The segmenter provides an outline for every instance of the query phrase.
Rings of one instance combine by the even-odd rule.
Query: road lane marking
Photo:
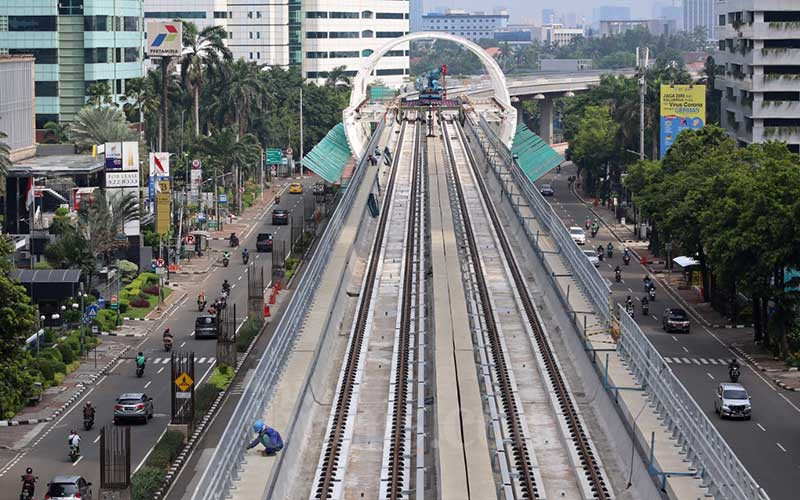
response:
[[[236,283],[235,283],[231,285],[231,289],[235,288],[236,287]]]
[[[678,342],[678,340],[676,336],[672,335],[673,340],[676,342]]]
[[[785,453],[788,451],[778,442],[776,442],[776,445]]]
[[[779,393],[779,396],[782,398],[791,406],[797,411],[800,412],[800,408],[799,408],[795,405],[784,395]]]
[[[179,347],[183,347],[186,343],[186,341],[185,341],[181,343]]]
[[[705,358],[700,358],[700,361],[704,364],[709,364],[709,361]]]
[[[93,442],[93,443],[97,443],[100,440],[101,436],[102,435],[98,435]]]
[[[656,322],[658,319],[655,315],[651,315],[651,316]],[[678,340],[676,339],[675,339],[676,341]]]
[[[699,360],[696,358],[692,358],[692,360],[696,365],[700,365],[701,364]]]
[[[83,455],[81,455],[76,461],[72,463],[72,467],[74,467],[83,459]]]
[[[158,373],[160,373],[166,368],[162,366],[157,372]]]
[[[755,424],[764,432],[766,432],[766,429],[759,423]]]
[[[238,280],[241,280],[243,276],[240,275],[238,278]]]
[[[204,363],[206,359],[207,358],[203,357],[199,359],[198,363]]]
[[[684,346],[682,346],[683,350],[687,353],[689,353],[689,350]]]
[[[691,361],[687,358],[682,358],[682,361],[686,364],[691,364]]]
[[[707,372],[708,377],[712,379],[712,380],[716,380],[715,379],[712,374]]]
[[[146,389],[151,385],[152,381],[149,381],[145,384],[144,389]]]

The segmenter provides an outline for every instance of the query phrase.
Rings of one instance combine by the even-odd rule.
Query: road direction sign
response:
[[[222,204],[227,204],[228,200],[227,194],[225,193],[220,193],[219,196],[219,203]]]
[[[101,308],[103,308],[105,304],[105,300],[101,295],[98,299],[98,306]]]
[[[267,164],[279,164],[283,155],[282,154],[280,149],[274,148],[268,148],[266,151],[266,160]]]
[[[175,380],[176,386],[183,392],[187,392],[192,386],[194,382],[192,378],[186,372],[182,372]]]
[[[98,305],[94,304],[91,304],[87,306],[87,316],[92,319],[94,319],[97,315],[99,309]]]
[[[189,392],[176,391],[175,396],[176,399],[191,399],[191,393]]]

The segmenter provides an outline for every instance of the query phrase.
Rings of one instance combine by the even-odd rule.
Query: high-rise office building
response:
[[[630,8],[626,6],[613,6],[603,5],[594,9],[594,19],[595,23],[605,20],[615,20],[619,21],[630,20]]]
[[[462,10],[451,10],[442,14],[430,13],[423,16],[423,30],[428,31],[442,31],[463,37],[473,41],[493,38],[495,30],[507,28],[509,15],[505,10],[490,14],[481,12],[470,13]]]
[[[299,64],[301,59],[300,44],[301,0],[281,0],[277,1],[263,0],[228,0],[228,15],[227,24],[229,33],[228,46],[235,57],[258,63],[285,67],[291,64]]]
[[[326,80],[331,70],[344,65],[347,76],[354,76],[368,57],[393,38],[400,38],[409,32],[409,0],[354,0],[346,2],[342,0],[303,0],[302,72],[306,78],[322,83]],[[372,77],[389,86],[400,86],[408,75],[409,67],[409,43],[403,43],[391,49],[379,62]]]
[[[0,1],[0,51],[12,54],[33,54],[36,59],[35,82],[37,127],[41,127],[48,121],[70,122],[85,104],[88,87],[95,83],[106,83],[116,101],[124,94],[127,80],[143,76],[143,49],[144,43],[143,0],[27,0],[18,2]]]
[[[193,22],[200,31],[209,26],[219,25],[227,29],[228,7],[228,0],[144,0],[144,14],[145,20],[171,21],[176,19],[186,22]]]
[[[410,32],[417,32],[423,30],[423,26],[422,17],[424,13],[423,0],[409,0]]]
[[[800,29],[800,3],[783,0],[718,0],[716,4],[716,34],[719,46],[714,61],[725,71],[716,77],[714,86],[722,92],[720,116],[722,127],[742,145],[773,140],[787,142],[791,151],[800,152]]]
[[[700,27],[705,28],[709,40],[715,39],[715,27],[714,0],[684,0],[683,9],[683,30],[691,32]]]

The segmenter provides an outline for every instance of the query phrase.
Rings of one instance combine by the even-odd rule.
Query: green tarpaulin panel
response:
[[[517,160],[518,164],[531,182],[535,182],[545,174],[552,169],[563,162],[564,158],[553,149],[537,135],[532,132],[523,124],[518,124],[512,145],[511,152],[517,155]]]
[[[343,124],[339,123],[329,131],[327,135],[302,159],[302,164],[327,181],[331,183],[338,181],[341,177],[345,167],[351,157],[351,152],[346,138]]]

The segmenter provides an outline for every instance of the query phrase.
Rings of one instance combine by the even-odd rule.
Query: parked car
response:
[[[738,418],[751,419],[752,413],[751,399],[743,385],[736,383],[719,383],[715,397],[715,412],[722,418]]]
[[[314,184],[313,189],[313,194],[316,195],[324,195],[326,191],[326,187],[324,183],[320,182]]]
[[[297,182],[292,182],[294,183],[291,183],[288,190],[290,194],[302,194],[303,192],[303,186],[301,183]]]
[[[259,233],[257,236],[256,247],[257,252],[272,252],[273,248],[273,235],[270,233]]]
[[[584,245],[586,242],[586,237],[585,233],[583,229],[579,227],[574,226],[569,228],[569,232],[572,239],[576,244],[580,245]]]
[[[113,421],[115,425],[126,420],[139,420],[145,423],[153,416],[153,402],[152,398],[143,393],[124,393],[117,398],[114,408]]]
[[[669,332],[678,331],[676,332],[690,333],[690,321],[687,312],[680,308],[665,308],[662,317],[662,327],[664,331]]]
[[[583,252],[587,257],[590,262],[595,266],[593,267],[599,268],[600,264],[600,260],[599,259],[596,251],[594,250],[584,250]]]
[[[540,194],[543,196],[554,196],[554,191],[551,185],[549,184],[543,184],[540,188]]]
[[[87,482],[83,477],[78,475],[70,476],[63,475],[61,476],[55,476],[47,485],[48,489],[45,498],[52,500],[92,500],[91,482]]]
[[[282,208],[274,208],[272,214],[272,225],[288,225],[289,215],[289,210]]]
[[[196,317],[195,326],[195,338],[198,339],[210,338],[215,339],[218,337],[218,321],[216,315],[202,314]]]

